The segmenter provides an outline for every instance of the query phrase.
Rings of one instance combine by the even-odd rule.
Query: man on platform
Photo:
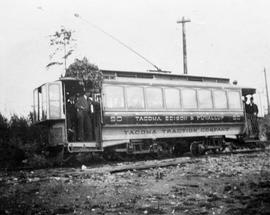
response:
[[[77,114],[78,126],[78,141],[89,141],[93,140],[92,134],[91,111],[91,101],[88,97],[92,94],[88,91],[85,91],[83,95],[79,97],[75,105],[76,110]]]
[[[259,133],[258,123],[257,118],[258,112],[258,108],[256,104],[254,103],[253,98],[254,97],[250,97],[249,112],[250,110],[251,118],[252,128],[252,132],[255,137],[258,137]]]

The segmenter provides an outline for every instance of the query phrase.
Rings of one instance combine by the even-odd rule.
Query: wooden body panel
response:
[[[241,134],[244,128],[244,117],[243,112],[214,112],[182,112],[178,111],[179,112],[112,112],[107,112],[104,116],[104,124],[102,130],[103,147],[119,144],[123,143],[125,139],[127,143],[130,139],[146,139],[169,138],[179,138],[212,136],[235,135]]]
[[[228,79],[202,79],[198,81],[190,80],[188,76],[184,77],[171,78],[171,75],[159,75],[153,78],[127,77],[120,77],[116,76],[111,79],[104,80],[103,85],[103,89],[107,86],[121,86],[124,90],[124,105],[120,108],[108,108],[106,102],[106,95],[102,94],[102,101],[104,106],[103,111],[102,141],[104,147],[120,144],[124,142],[128,142],[133,139],[148,139],[171,138],[177,138],[214,136],[237,135],[242,133],[244,128],[244,112],[242,102],[237,109],[231,108],[227,102],[227,108],[215,108],[214,105],[210,108],[204,109],[199,106],[198,97],[198,93],[196,93],[197,104],[197,108],[185,108],[181,104],[179,108],[171,109],[166,106],[164,90],[168,88],[172,88],[181,90],[184,89],[196,89],[194,90],[206,89],[211,91],[212,99],[214,90],[221,90],[225,91],[228,100],[228,92],[233,91],[239,92],[239,101],[241,98],[241,87],[230,84]],[[126,102],[127,98],[127,88],[131,86],[137,86],[143,88],[144,96],[144,107],[139,109],[131,109]],[[147,106],[145,91],[149,87],[156,87],[162,89],[163,101],[163,107],[158,109],[152,109]],[[180,103],[184,102],[181,94]]]
[[[175,138],[194,137],[211,136],[236,135],[241,133],[243,128],[243,124],[227,124],[217,125],[219,124],[209,125],[206,124],[202,125],[184,125],[162,126],[140,126],[118,127],[113,127],[103,128],[103,141],[115,140],[119,140],[140,139],[147,139],[168,138]]]

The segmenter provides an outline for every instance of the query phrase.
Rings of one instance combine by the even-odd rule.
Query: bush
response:
[[[259,119],[259,132],[260,140],[267,141],[265,140],[270,140],[270,116],[268,115],[267,115],[263,118]]]
[[[0,112],[0,135],[1,133],[0,138],[0,147],[6,144],[7,144],[9,135],[9,129],[7,117],[6,119]]]
[[[46,159],[42,156],[42,152],[44,148],[44,141],[46,141],[45,134],[47,130],[33,124],[31,118],[31,114],[27,117],[18,116],[14,114],[9,120],[0,113],[0,167],[11,168],[17,167],[23,165],[21,161],[26,160],[30,162],[26,163],[32,167],[40,167],[45,165],[44,159]]]
[[[31,157],[28,157],[27,162],[27,164],[31,167],[39,168],[44,167],[48,167],[46,166],[50,165],[44,155],[40,154],[32,154]]]

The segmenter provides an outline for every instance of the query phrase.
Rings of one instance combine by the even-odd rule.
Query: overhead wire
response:
[[[114,36],[111,34],[107,32],[95,24],[94,24],[83,18],[78,14],[76,13],[73,15],[77,18],[90,25],[94,28],[103,33],[109,37],[123,46],[141,58],[145,61],[150,64],[158,71],[162,71],[162,70],[148,59],[142,55],[126,44],[119,39]]]

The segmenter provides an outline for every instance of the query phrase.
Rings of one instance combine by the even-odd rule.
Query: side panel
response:
[[[64,121],[61,120],[61,121],[53,123],[50,128],[49,133],[49,142],[50,146],[62,145],[63,144],[66,142],[66,135]]]
[[[128,113],[114,112],[108,113],[108,111],[104,117],[105,124],[102,133],[104,141],[112,140],[131,139],[166,138],[190,137],[224,135],[236,135],[241,133],[244,127],[244,118],[243,113],[239,112],[223,113],[214,113],[206,112],[202,113],[194,112],[195,113],[181,112],[175,113],[167,112],[159,113],[155,112],[145,113]]]
[[[184,112],[140,112],[136,113],[132,112],[107,112],[104,116],[104,122],[105,126],[122,126],[145,125],[153,125],[151,124],[158,125],[180,124],[213,123],[244,123],[244,116],[242,112],[225,113],[213,112],[196,112],[192,113]]]
[[[186,82],[182,84],[178,84],[161,80],[155,80],[155,86],[152,82],[148,83],[143,80],[137,80],[136,84],[128,82],[116,82],[112,81],[103,85],[103,97],[104,107],[102,136],[104,147],[135,139],[175,138],[192,137],[230,135],[236,135],[241,133],[244,127],[244,122],[243,107],[241,99],[241,92],[239,88],[235,88],[229,84],[225,86],[206,83],[196,83]]]
[[[103,129],[103,141],[113,140],[117,140],[140,139],[144,139],[167,138],[171,138],[194,137],[205,136],[228,135],[236,135],[241,133],[243,126],[241,125],[237,125],[231,124],[233,125],[205,125],[183,126],[179,125],[167,126],[147,126],[133,127],[131,126],[126,128],[120,127],[112,127]]]

